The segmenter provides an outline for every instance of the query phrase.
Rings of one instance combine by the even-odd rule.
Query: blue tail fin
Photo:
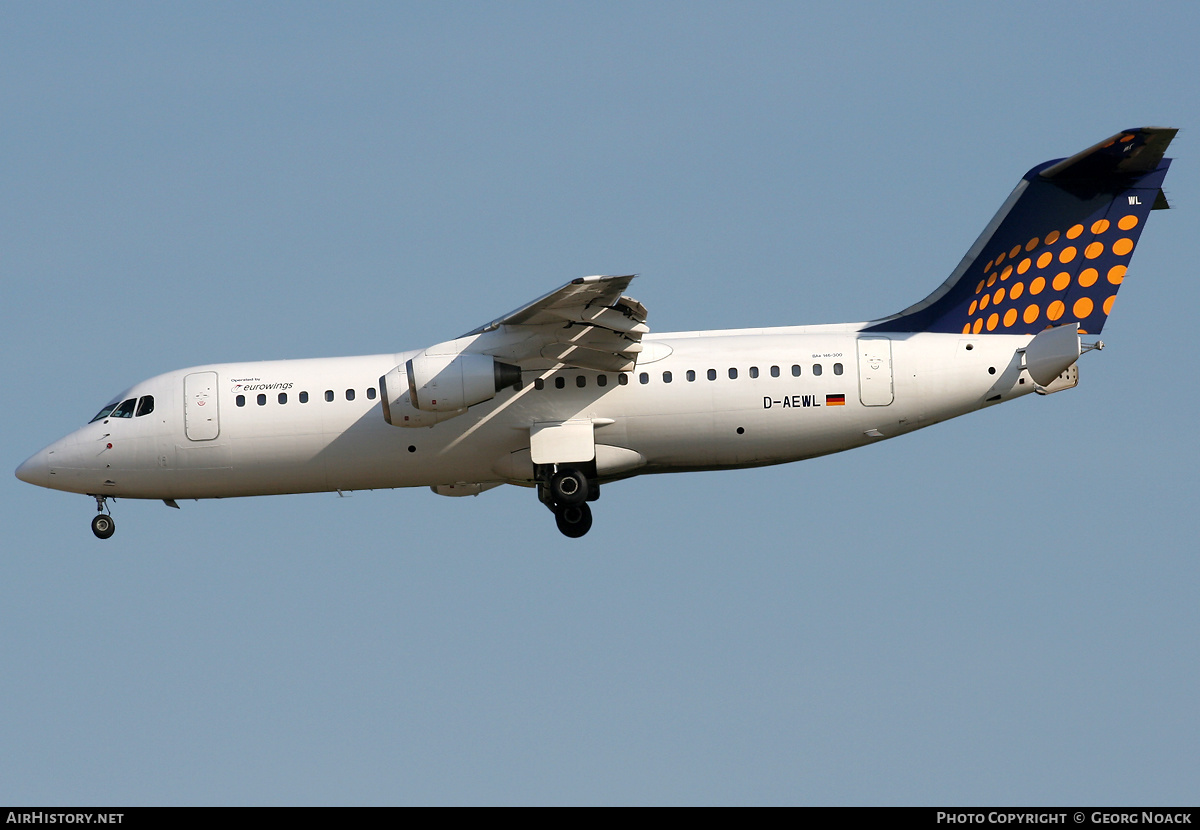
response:
[[[931,296],[897,314],[868,324],[867,331],[922,331],[968,333],[1032,333],[1078,321],[1082,333],[1101,332],[1150,211],[1169,207],[1160,187],[1171,162],[1163,156],[1177,129],[1147,127],[1124,131],[1070,158],[1040,165],[1028,172],[949,278]]]

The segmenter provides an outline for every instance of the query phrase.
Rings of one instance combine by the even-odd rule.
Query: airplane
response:
[[[581,277],[459,337],[414,351],[367,356],[202,365],[158,375],[115,396],[89,423],[31,456],[15,472],[25,483],[94,497],[93,533],[106,540],[115,530],[108,499],[160,499],[172,508],[187,499],[427,486],[441,496],[469,496],[509,483],[534,489],[565,537],[580,538],[592,527],[591,505],[607,484],[644,474],[755,467],[796,461],[864,446],[1032,393],[1049,394],[1076,387],[1080,354],[1104,347],[1081,337],[1100,334],[1151,210],[1170,208],[1161,187],[1171,160],[1163,157],[1177,129],[1145,127],[1123,131],[1075,155],[1041,164],[1028,171],[948,278],[930,296],[888,317],[856,323],[652,334],[645,305],[624,294],[635,275]]]

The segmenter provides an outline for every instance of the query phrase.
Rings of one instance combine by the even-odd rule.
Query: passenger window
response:
[[[791,369],[792,375],[795,377],[799,377],[801,374],[801,368],[798,364],[794,364]]]
[[[839,376],[843,374],[843,364],[839,363],[835,363],[833,366],[833,373]]]
[[[586,384],[586,377],[581,375],[576,377],[576,383],[577,387],[581,388],[585,388]]]
[[[137,410],[136,415],[138,417],[150,414],[154,411],[154,400],[152,396],[144,396],[140,399]]]
[[[238,395],[236,398],[236,405],[239,407],[245,407],[246,399],[244,395]]]
[[[367,390],[367,398],[370,400],[376,400],[376,391],[374,387],[369,387]]]
[[[604,374],[599,374],[597,377],[597,385],[600,387],[607,387],[607,376]]]
[[[686,374],[686,378],[688,382],[694,382],[696,379],[696,374],[694,370],[687,370]]]
[[[334,392],[331,390],[326,390],[324,397],[327,402],[332,402],[334,399]]]
[[[672,372],[668,371],[664,371],[662,376],[664,383],[671,383],[673,378]]]
[[[303,391],[299,393],[299,403],[303,404],[308,402],[309,398],[307,391]]]
[[[534,389],[539,391],[543,390],[545,386],[545,382],[543,378],[539,377],[534,380]]]
[[[622,386],[627,385],[629,381],[627,373],[620,373],[618,376],[618,385]]]
[[[647,372],[642,372],[639,376],[639,382],[642,384],[648,384],[649,380],[649,376]]]
[[[264,406],[266,403],[266,394],[259,394],[257,397],[257,404],[260,406]]]
[[[816,376],[822,376],[822,364],[813,364],[813,374]]]
[[[773,365],[770,369],[770,373],[772,377],[778,378],[780,375],[780,369],[778,365]]]
[[[715,369],[708,369],[707,372],[707,377],[709,381],[715,381],[717,373]]]
[[[131,399],[123,402],[112,412],[110,417],[119,418],[132,418],[134,414],[136,399]]]
[[[288,397],[286,393],[281,392],[278,396],[278,403],[282,405],[287,403]]]
[[[728,377],[731,379],[737,379],[738,375],[738,370],[735,368],[730,368],[728,371]]]
[[[347,389],[345,392],[345,396],[347,401],[351,401],[355,400],[355,396],[356,394],[354,389]]]
[[[557,389],[561,389],[565,388],[565,378],[561,376],[555,377],[555,386]]]
[[[757,366],[753,366],[749,368],[749,376],[753,379],[757,379],[759,375],[759,370]]]

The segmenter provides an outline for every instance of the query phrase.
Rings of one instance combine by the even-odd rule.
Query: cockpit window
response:
[[[134,415],[136,399],[130,399],[123,402],[111,413],[110,417],[115,418],[132,418]]]
[[[91,419],[90,423],[100,420],[109,416],[119,403],[114,401],[105,406],[98,414]]]
[[[137,408],[136,416],[139,417],[150,414],[154,411],[154,400],[152,396],[147,395],[140,398]]]

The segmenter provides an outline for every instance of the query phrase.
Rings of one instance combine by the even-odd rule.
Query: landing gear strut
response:
[[[101,539],[108,539],[115,533],[115,523],[111,516],[107,511],[106,502],[108,497],[100,495],[93,496],[96,500],[98,513],[93,519],[91,523],[91,527],[95,536]]]
[[[541,481],[538,486],[538,498],[555,514],[556,524],[560,532],[569,538],[580,538],[588,532],[592,524],[592,512],[587,502],[599,497],[599,486],[584,471],[574,467],[560,467],[556,469],[549,466],[540,477]]]

